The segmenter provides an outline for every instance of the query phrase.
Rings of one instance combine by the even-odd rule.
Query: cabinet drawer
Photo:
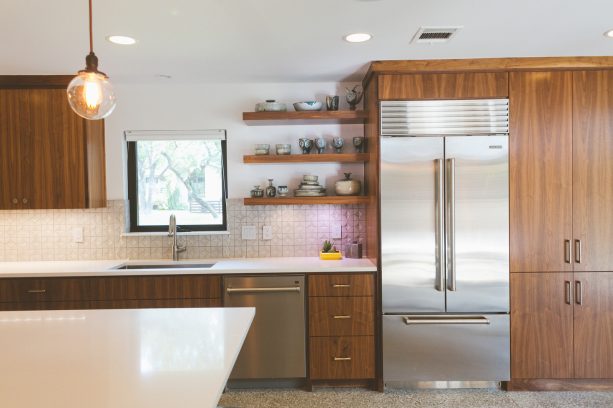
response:
[[[309,296],[374,296],[374,278],[369,272],[364,274],[343,274],[309,275],[308,279],[309,285]]]
[[[92,299],[109,301],[118,300],[145,300],[168,299],[196,299],[221,298],[221,282],[219,276],[180,275],[176,276],[147,276],[107,277],[94,279],[92,283]]]
[[[339,336],[362,335],[374,335],[374,306],[372,297],[313,297],[309,299],[309,336]]]
[[[32,302],[10,302],[0,303],[0,311],[20,311],[43,310],[73,310],[90,309],[90,302],[86,301],[36,301]]]
[[[17,278],[15,279],[0,279],[0,302],[36,302],[59,301],[65,301],[88,300],[89,290],[88,280],[83,278]]]
[[[375,372],[374,345],[374,336],[357,336],[355,337],[318,337],[310,338],[310,379],[315,380],[342,379],[369,379],[374,378]]]
[[[92,309],[130,309],[153,308],[192,308],[215,307],[221,307],[222,305],[221,299],[174,299],[152,300],[126,300],[104,301],[94,301],[90,302]]]

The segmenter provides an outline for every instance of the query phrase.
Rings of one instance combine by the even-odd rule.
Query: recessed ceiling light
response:
[[[365,42],[371,39],[372,37],[370,34],[366,33],[355,33],[347,35],[343,38],[348,42],[355,43]]]
[[[120,45],[132,45],[136,43],[136,39],[133,38],[128,36],[116,35],[110,35],[112,36],[107,36],[106,38],[109,42]]]
[[[613,29],[612,29],[610,30],[609,30],[603,34],[607,37],[612,38],[613,38]]]

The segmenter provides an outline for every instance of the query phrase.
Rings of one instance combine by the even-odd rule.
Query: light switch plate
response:
[[[72,239],[74,243],[83,243],[84,241],[84,234],[83,227],[73,227],[72,230]]]
[[[272,240],[272,226],[263,226],[262,230],[263,240]]]
[[[342,237],[342,226],[340,225],[333,225],[330,230],[331,236],[330,238],[333,239],[341,239]]]
[[[245,240],[255,240],[257,231],[255,226],[243,226],[242,229],[242,239]]]

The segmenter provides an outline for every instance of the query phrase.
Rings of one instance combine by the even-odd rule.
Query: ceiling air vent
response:
[[[414,43],[443,43],[447,42],[453,38],[456,34],[462,27],[460,26],[456,26],[454,27],[421,27],[414,36],[411,42]]]

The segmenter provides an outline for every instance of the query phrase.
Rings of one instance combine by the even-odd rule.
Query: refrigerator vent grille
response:
[[[509,99],[475,99],[471,100],[381,101],[381,136],[420,136],[443,135],[476,135],[509,134]]]

